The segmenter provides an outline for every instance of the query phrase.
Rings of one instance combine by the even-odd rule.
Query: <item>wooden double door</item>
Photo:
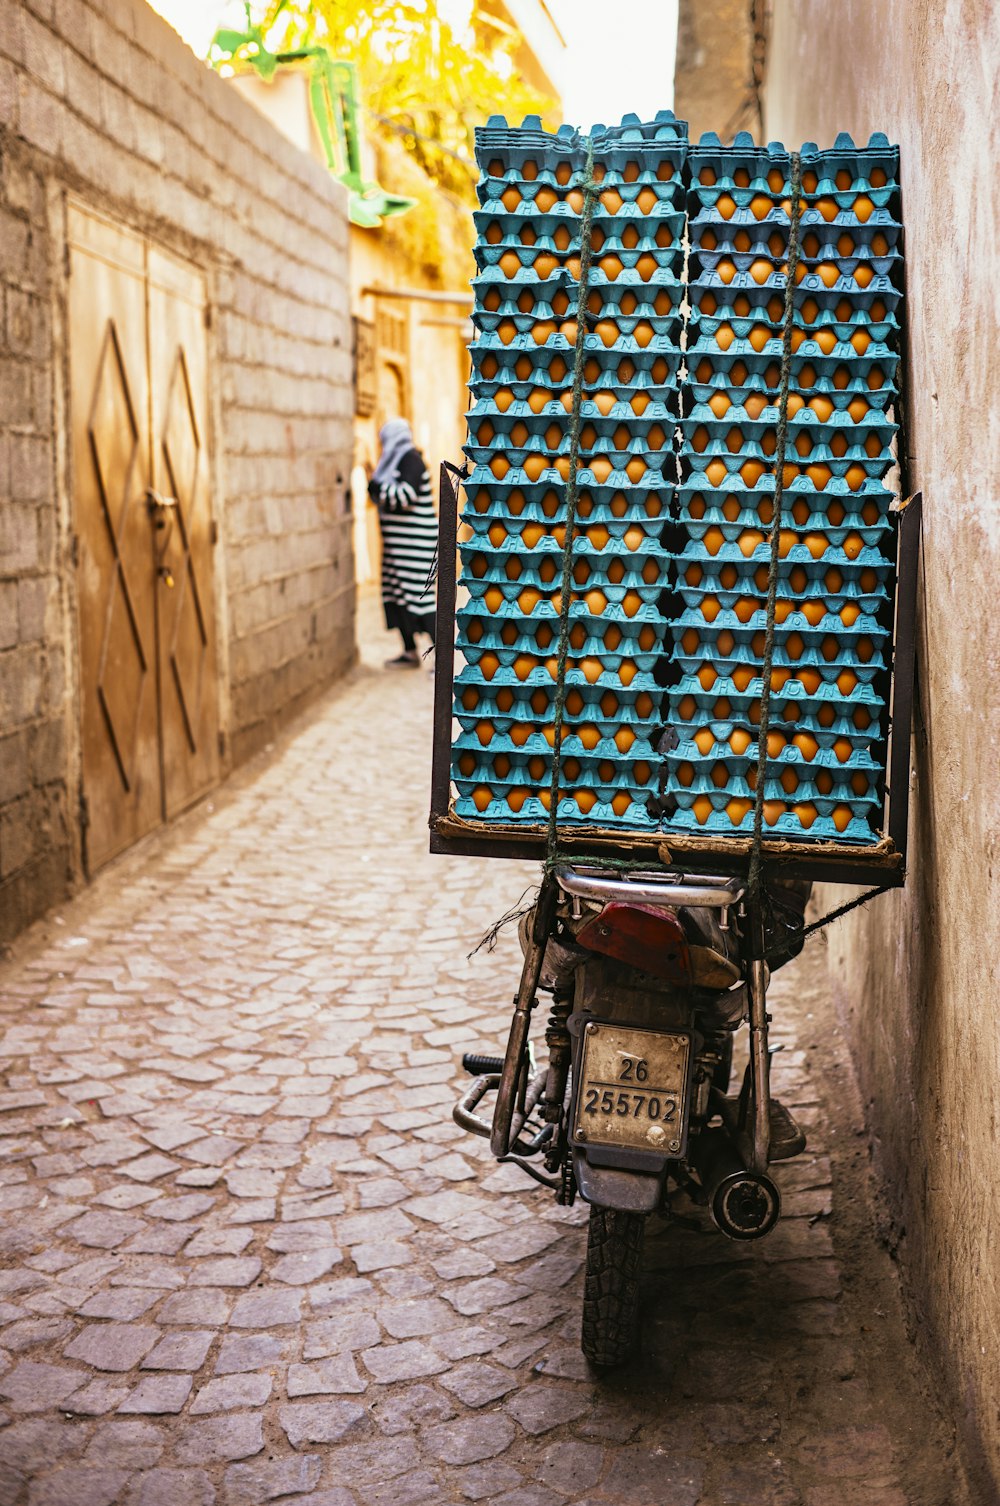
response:
[[[84,858],[90,872],[200,797],[219,777],[218,688],[212,557],[215,538],[210,489],[206,287],[202,272],[122,225],[72,204],[68,205],[71,476],[78,585]]]

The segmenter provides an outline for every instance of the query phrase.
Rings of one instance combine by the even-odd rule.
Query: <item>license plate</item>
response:
[[[573,1136],[578,1143],[654,1151],[671,1156],[681,1153],[686,1131],[686,1096],[689,1073],[690,1036],[602,1022],[590,1022],[584,1026]]]

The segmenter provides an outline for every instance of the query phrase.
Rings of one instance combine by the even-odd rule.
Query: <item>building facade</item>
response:
[[[0,272],[6,316],[0,360],[0,939],[7,939],[123,849],[195,801],[355,659],[351,487],[353,387],[345,191],[204,66],[143,0],[88,0],[53,8],[6,0],[0,30]]]

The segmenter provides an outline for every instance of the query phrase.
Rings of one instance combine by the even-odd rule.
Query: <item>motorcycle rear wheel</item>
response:
[[[595,1367],[610,1368],[625,1362],[634,1344],[638,1312],[639,1271],[646,1215],[591,1206],[588,1235],[581,1348],[586,1359]]]

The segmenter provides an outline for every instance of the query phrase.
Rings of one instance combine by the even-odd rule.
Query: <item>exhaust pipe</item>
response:
[[[725,1130],[714,1129],[701,1132],[693,1149],[692,1160],[699,1173],[713,1220],[721,1233],[733,1240],[744,1241],[762,1238],[772,1230],[780,1215],[780,1195],[777,1186],[767,1174],[752,1172],[745,1165]]]

